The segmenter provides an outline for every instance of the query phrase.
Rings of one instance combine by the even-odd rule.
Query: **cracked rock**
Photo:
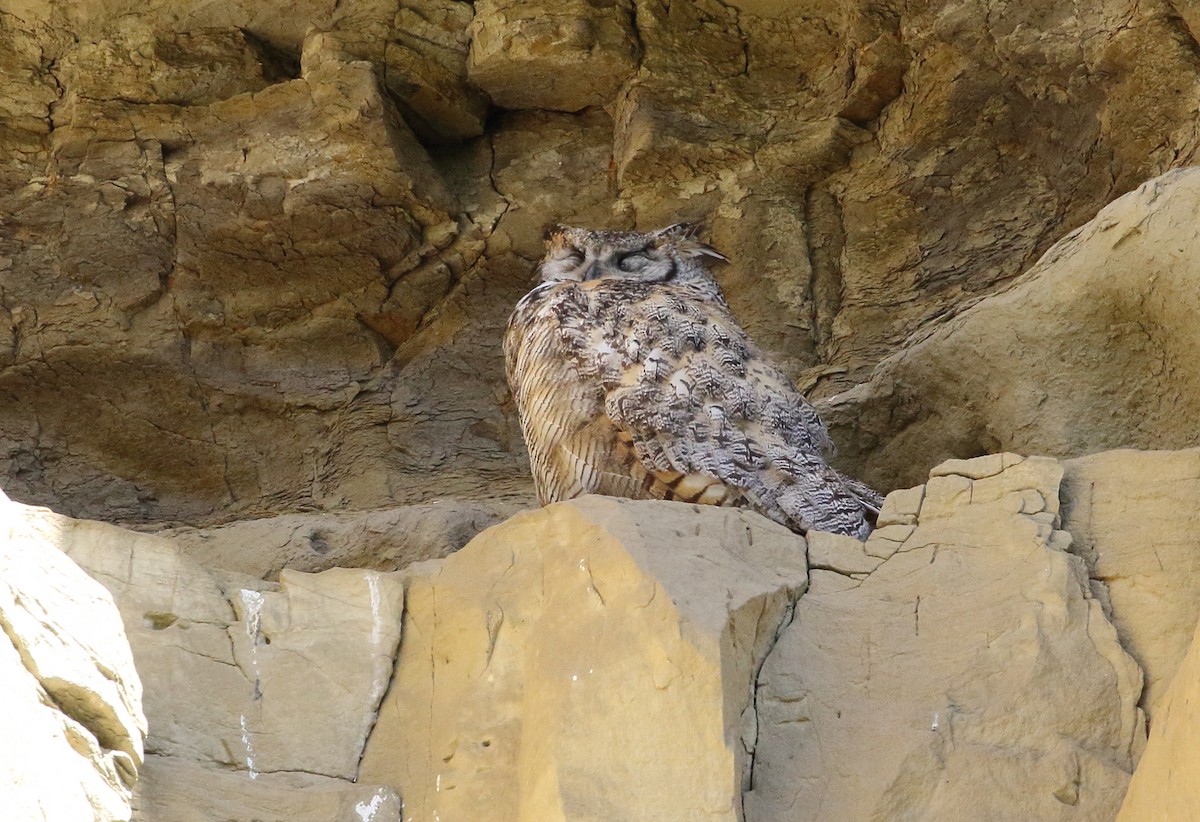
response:
[[[1145,718],[1138,706],[1143,677],[1091,592],[1085,562],[1067,550],[1072,537],[1055,527],[1053,512],[1024,513],[1019,505],[1028,491],[1057,502],[1062,466],[1053,460],[997,455],[942,466],[931,479],[911,533],[889,553],[872,550],[875,534],[866,543],[866,553],[888,556],[861,580],[814,569],[810,589],[797,604],[794,618],[764,664],[759,689],[760,729],[752,789],[746,796],[746,820],[948,819],[1005,818],[1090,820],[1114,817],[1145,740]],[[937,481],[957,483],[954,495],[934,494]]]
[[[758,668],[806,583],[803,539],[757,515],[736,510],[586,496],[519,515],[487,531],[451,557],[411,568],[400,663],[363,760],[363,779],[404,786],[405,813],[416,818],[471,819],[486,807],[488,819],[739,819],[740,789],[750,770],[757,735],[753,687]]]
[[[285,571],[276,585],[246,576],[206,571],[167,539],[44,512],[39,515],[67,553],[111,591],[127,627],[135,663],[149,687],[144,704],[151,731],[145,746],[155,764],[149,771],[183,783],[144,781],[138,785],[139,807],[158,809],[144,818],[158,820],[195,819],[190,798],[227,781],[221,773],[237,772],[248,793],[263,775],[263,794],[245,803],[247,808],[266,801],[272,790],[314,791],[314,804],[371,801],[375,788],[354,786],[364,742],[374,723],[374,712],[389,681],[399,638],[403,593],[396,574],[338,568],[317,575]],[[215,794],[203,805],[215,813],[225,800]],[[312,774],[312,779],[274,778],[280,773]]]
[[[1200,614],[1200,471],[1200,450],[1190,449],[1173,452],[1144,452],[1118,450],[1065,461],[1063,526],[1074,536],[1072,549],[1087,561],[1097,595],[1103,599],[1123,644],[1145,671],[1146,685],[1141,704],[1155,723],[1164,696],[1193,640],[1192,636]]]
[[[537,0],[478,0],[470,27],[471,41],[468,69],[470,81],[488,93],[497,105],[509,109],[536,108],[573,112],[591,106],[607,106],[622,83],[637,69],[638,43],[632,21],[632,0],[564,0],[548,5]]]

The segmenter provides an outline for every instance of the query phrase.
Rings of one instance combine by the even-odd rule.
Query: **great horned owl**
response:
[[[865,538],[882,501],[877,492],[829,467],[822,455],[830,449],[828,434],[813,408],[733,318],[719,286],[705,267],[705,259],[726,260],[719,252],[695,239],[690,226],[678,225],[650,233],[598,231],[559,226],[547,233],[546,254],[538,269],[542,282],[519,301],[509,320],[504,341],[507,377],[517,405],[538,496],[542,505],[590,493],[748,507],[800,533],[812,528]]]

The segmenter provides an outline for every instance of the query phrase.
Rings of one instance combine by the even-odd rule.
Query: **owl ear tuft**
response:
[[[675,240],[674,247],[679,253],[693,258],[697,257],[706,256],[722,262],[729,262],[728,257],[706,243],[696,239],[703,229],[703,225],[688,223],[679,223],[654,232],[655,238],[670,239]]]
[[[690,240],[682,246],[681,251],[694,257],[705,256],[715,259],[722,262],[729,262],[729,258],[718,250],[707,244],[694,240]]]
[[[546,245],[550,244],[555,238],[560,236],[568,231],[570,227],[562,224],[551,224],[546,229],[543,235],[543,240]]]

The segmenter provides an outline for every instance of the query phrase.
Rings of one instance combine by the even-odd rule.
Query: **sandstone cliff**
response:
[[[681,219],[706,221],[712,241],[734,260],[720,274],[736,312],[814,396],[829,398],[861,381],[912,334],[1011,283],[1057,240],[1143,181],[1195,159],[1200,70],[1190,5],[1113,0],[1068,8],[962,0],[924,3],[622,0],[556,3],[454,0],[255,2],[10,2],[0,4],[0,178],[0,482],[15,498],[101,519],[198,524],[289,511],[363,509],[444,498],[529,501],[523,452],[499,366],[497,342],[508,308],[528,286],[543,227],[554,220],[643,228]],[[1070,456],[1113,446],[1180,447],[1197,420],[1190,410],[1158,427],[1079,416],[1070,432],[1025,433],[995,415],[1037,394],[991,382],[1002,403],[951,376],[964,370],[991,379],[947,352],[920,371],[912,360],[891,368],[889,397],[854,395],[839,437],[848,464],[887,489],[916,483],[941,459],[1012,449]],[[1141,329],[1114,305],[1115,343],[1135,353],[1093,370],[1097,384],[1132,375],[1159,347],[1168,316]],[[1146,377],[1137,393],[1165,391]]]
[[[0,623],[12,647],[3,671],[14,740],[2,769],[28,819],[260,820],[538,819],[1174,819],[1200,800],[1185,774],[1193,742],[1200,506],[1197,305],[1200,109],[1199,9],[1189,2],[1032,3],[722,0],[302,0],[0,1],[0,479],[5,567]],[[803,539],[745,512],[591,498],[532,512],[527,466],[500,365],[499,336],[512,303],[529,287],[544,225],[554,221],[641,228],[696,219],[733,262],[718,272],[736,314],[821,406],[840,448],[840,466],[891,492],[878,529],[866,545],[813,532]]]
[[[10,544],[73,579],[68,555],[110,589],[145,689],[146,743],[142,763],[137,681],[128,662],[115,670],[98,637],[124,638],[114,619],[71,624],[68,605],[81,597],[25,574],[7,581],[18,597],[56,615],[56,634],[88,637],[71,676],[11,605],[0,615],[27,668],[62,705],[89,705],[81,721],[97,735],[90,766],[117,790],[97,818],[120,819],[135,775],[134,819],[158,822],[178,820],[625,819],[827,820],[1000,818],[1090,820],[1164,818],[1196,802],[1195,784],[1169,776],[1187,759],[1195,723],[1187,702],[1197,650],[1182,626],[1196,624],[1196,596],[1145,561],[1143,545],[1182,546],[1200,497],[1200,452],[1114,452],[1068,462],[1003,454],[939,465],[925,484],[889,495],[878,529],[867,542],[814,532],[804,539],[750,512],[591,497],[517,515],[448,556],[392,572],[341,568],[310,574],[284,570],[277,582],[206,568],[187,556],[178,538],[148,535],[6,502]],[[27,756],[5,765],[10,779],[29,786],[30,819],[62,819],[36,800],[54,771]],[[283,520],[246,535],[285,547],[291,525]],[[1148,520],[1138,491],[1171,496]],[[1153,610],[1138,599],[1147,589],[1160,592]]]

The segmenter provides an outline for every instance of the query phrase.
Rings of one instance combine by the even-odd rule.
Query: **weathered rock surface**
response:
[[[752,790],[746,796],[746,820],[945,819],[1021,818],[1090,820],[1114,818],[1145,737],[1145,719],[1138,708],[1142,672],[1122,647],[1098,600],[1091,596],[1085,562],[1067,551],[1072,537],[1057,528],[1062,465],[1053,460],[1000,454],[938,466],[923,490],[890,496],[878,529],[863,546],[830,537],[811,573],[811,588],[797,603],[794,619],[763,666],[757,692],[760,727]]]
[[[1192,818],[1200,804],[1200,763],[1195,754],[1197,736],[1200,731],[1200,642],[1194,638],[1171,683],[1158,701],[1146,749],[1132,779],[1117,819],[1121,822],[1169,822]]]
[[[1112,448],[1185,448],[1200,443],[1200,360],[1196,356],[1195,318],[1200,310],[1200,289],[1196,288],[1200,235],[1194,216],[1200,207],[1200,169],[1185,169],[1154,179],[1108,206],[1095,219],[1060,242],[1012,287],[975,305],[880,364],[868,382],[834,400],[825,412],[836,439],[849,445],[840,452],[846,468],[886,487],[911,483],[932,461],[1002,450],[1070,457]]]
[[[283,569],[313,573],[339,567],[394,571],[422,561],[442,558],[460,549],[475,535],[519,510],[517,506],[501,503],[478,503],[451,499],[378,511],[336,514],[293,514],[243,521],[212,528],[176,528],[159,532],[201,565],[264,579],[276,579]]]
[[[589,497],[513,517],[447,559],[411,568],[400,664],[363,759],[364,780],[403,786],[406,818],[476,819],[485,807],[489,819],[737,819],[743,782],[748,777],[757,735],[753,684],[757,670],[806,582],[803,539],[754,514],[724,509]]]
[[[166,540],[94,522],[71,519],[43,511],[37,514],[43,530],[53,532],[60,547],[109,589],[123,617],[136,664],[147,687],[144,703],[151,734],[146,741],[150,776],[138,783],[137,819],[221,819],[222,809],[244,801],[243,808],[269,807],[282,792],[294,794],[271,818],[286,819],[286,809],[302,807],[310,790],[313,795],[309,818],[356,818],[347,810],[362,802],[387,808],[397,804],[391,789],[354,784],[366,736],[374,724],[374,712],[389,681],[399,637],[403,597],[397,575],[341,568],[314,575],[284,570],[278,584],[207,571]]]
[[[134,798],[134,818],[157,822],[253,818],[280,822],[398,820],[403,817],[578,818],[856,819],[873,817],[1114,819],[1145,739],[1144,704],[1158,752],[1144,756],[1124,818],[1168,818],[1191,797],[1176,777],[1187,769],[1192,673],[1184,653],[1196,620],[1189,540],[1199,473],[1196,451],[1145,453],[1121,451],[1064,462],[1004,454],[946,462],[923,485],[890,494],[868,542],[814,532],[803,539],[745,511],[592,497],[520,514],[477,536],[457,553],[394,573],[339,568],[312,575],[285,568],[275,584],[235,571],[205,570],[193,557],[233,561],[238,546],[250,546],[242,570],[261,570],[311,553],[312,528],[322,527],[332,556],[397,564],[417,522],[444,528],[455,518],[426,520],[438,507],[344,516],[294,515],[216,529],[149,535],[6,503],[26,534],[52,541],[113,592],[143,681],[150,732]],[[90,617],[86,627],[48,633],[14,670],[62,703],[111,690],[115,681],[88,667],[77,677],[44,652],[70,634],[88,642],[104,625]],[[134,710],[119,700],[81,720],[120,779],[141,759],[104,739],[120,737]],[[1141,702],[1142,662],[1151,687]],[[1,606],[3,626],[20,624]]]
[[[377,0],[336,5],[328,31],[322,34],[339,54],[371,62],[411,127],[424,140],[435,143],[454,142],[483,134],[488,107],[488,96],[467,80],[467,58],[470,45],[469,28],[474,12],[471,4],[462,0],[409,0],[402,4]]]
[[[1200,89],[1192,13],[1123,0],[1066,9],[953,0],[885,9],[862,0],[803,6],[779,2],[581,2],[422,0],[114,2],[8,3],[0,17],[0,177],[0,479],[14,496],[81,516],[201,524],[284,512],[378,508],[446,496],[529,499],[521,448],[496,351],[505,314],[527,286],[542,229],[555,220],[644,228],[682,219],[707,220],[712,240],[734,259],[720,274],[736,313],[807,389],[825,398],[851,386],[914,332],[1009,283],[1060,236],[1145,179],[1193,161],[1200,139],[1191,124]],[[991,427],[954,420],[917,460],[874,444],[914,440],[923,427],[900,396],[874,418],[876,402],[839,431],[847,458],[885,487],[915,483],[938,459],[1006,448],[1048,452],[1055,436],[1074,446],[1093,432],[1025,437],[1020,419]],[[959,367],[894,390],[956,399]],[[1104,439],[1091,446],[1178,447],[1153,421],[1135,441]],[[1159,331],[1150,335],[1122,374],[1154,373]],[[1138,342],[1125,312],[1114,335]],[[982,359],[1003,372],[1005,357],[990,348]]]
[[[147,822],[201,822],[250,819],[261,822],[400,822],[402,805],[399,793],[387,787],[355,784],[347,781],[298,772],[260,773],[252,780],[245,773],[205,767],[187,759],[150,755],[147,760],[144,779],[137,798],[137,819]]]
[[[1139,663],[1146,675],[1142,704],[1155,724],[1159,705],[1191,645],[1200,614],[1200,486],[1200,450],[1192,449],[1174,452],[1111,451],[1065,462],[1063,527],[1073,534],[1072,550],[1088,560],[1091,575],[1101,584],[1095,589],[1104,598],[1124,647]]]
[[[552,4],[526,0],[478,0],[470,29],[471,46],[467,76],[479,87],[489,93],[495,104],[507,108],[536,108],[574,112],[589,106],[609,105],[622,84],[636,69],[639,47],[633,24],[633,0],[566,0]]]
[[[118,612],[109,593],[61,552],[62,537],[53,514],[12,502],[0,491],[0,630],[0,691],[4,696],[0,733],[6,742],[0,755],[0,781],[5,818],[49,822],[72,819],[128,820],[133,789],[142,769],[146,719],[142,710],[142,687]]]

